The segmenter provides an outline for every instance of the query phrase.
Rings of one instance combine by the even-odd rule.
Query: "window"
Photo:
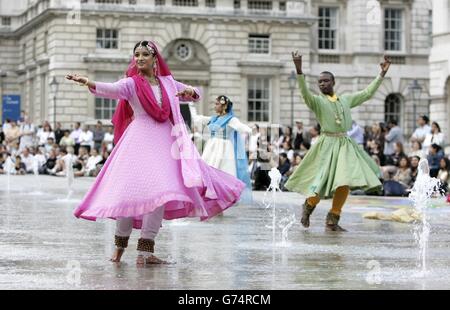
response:
[[[241,8],[241,4],[240,0],[234,0],[234,9],[240,9]]]
[[[155,5],[158,6],[164,6],[165,4],[165,0],[155,0]]]
[[[337,17],[338,8],[323,7],[319,7],[319,17],[318,40],[319,40],[318,45],[319,49],[336,49]]]
[[[198,0],[173,0],[173,5],[176,6],[189,6],[193,7],[198,6]]]
[[[259,1],[249,0],[248,3],[248,9],[253,10],[272,10],[272,1]]]
[[[270,104],[270,78],[255,77],[248,80],[248,121],[263,122],[269,122]]]
[[[104,4],[120,4],[123,2],[120,0],[95,0],[95,3]]]
[[[385,50],[392,51],[402,51],[402,33],[403,29],[402,22],[402,9],[393,9],[389,8],[385,10],[385,15],[384,19],[385,31],[384,44]]]
[[[32,55],[32,59],[35,60],[36,60],[36,49],[37,43],[36,45],[37,41],[35,36],[33,39]]]
[[[279,4],[279,10],[282,11],[286,11],[286,1],[280,1]]]
[[[3,17],[1,18],[2,26],[10,26],[11,24],[11,17]]]
[[[431,10],[429,10],[428,23],[429,23],[428,26],[429,46],[432,47],[433,39],[433,11]]]
[[[190,44],[186,42],[180,42],[175,45],[175,54],[178,59],[182,61],[185,61],[191,58],[192,52],[192,48]]]
[[[44,53],[47,53],[48,36],[48,31],[45,31],[44,34],[43,43]]]
[[[205,5],[206,7],[215,8],[216,6],[216,1],[214,0],[206,0]]]
[[[385,121],[386,123],[390,121],[391,120],[397,120],[400,125],[401,111],[401,99],[399,95],[395,94],[391,94],[386,97],[385,102]]]
[[[118,47],[118,31],[115,29],[97,29],[97,48],[112,49],[117,49]]]
[[[117,102],[117,100],[102,98],[96,98],[95,101],[95,118],[98,119],[111,119],[114,112],[116,108]]]
[[[248,42],[249,46],[249,52],[255,54],[269,54],[270,52],[270,36],[268,35],[251,34],[250,33]]]
[[[26,44],[22,44],[22,63],[25,64],[26,60],[26,49],[27,51],[26,47],[27,48]]]

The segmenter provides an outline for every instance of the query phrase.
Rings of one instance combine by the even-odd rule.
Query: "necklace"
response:
[[[336,124],[341,125],[343,119],[344,113],[342,106],[338,104],[338,99],[335,94],[333,97],[329,96],[327,96],[328,98],[332,103],[335,114],[335,120]],[[340,111],[338,111],[338,109],[337,105],[339,105],[340,109]]]

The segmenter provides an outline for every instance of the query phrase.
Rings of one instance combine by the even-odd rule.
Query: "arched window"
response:
[[[385,120],[386,124],[389,120],[396,119],[400,125],[402,117],[401,111],[402,99],[400,95],[396,94],[390,94],[386,97],[385,102]]]

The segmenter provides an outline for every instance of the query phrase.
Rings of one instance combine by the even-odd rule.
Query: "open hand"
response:
[[[193,97],[195,96],[195,92],[193,88],[192,87],[188,87],[186,88],[182,91],[177,93],[176,96],[179,97]]]
[[[79,83],[83,84],[87,82],[88,79],[85,77],[83,77],[77,74],[69,74],[64,77],[68,80],[72,80]]]
[[[297,51],[293,52],[292,51],[292,55],[293,61],[296,67],[297,74],[302,74],[302,55]]]
[[[384,62],[380,63],[381,69],[383,72],[387,72],[391,64],[391,62],[390,58],[386,55],[384,55]]]

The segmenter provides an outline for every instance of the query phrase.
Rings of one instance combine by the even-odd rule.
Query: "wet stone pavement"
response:
[[[311,228],[306,230],[299,225],[300,209],[303,198],[296,193],[276,193],[276,226],[275,243],[272,226],[273,213],[263,205],[265,192],[254,192],[254,205],[239,205],[230,209],[223,215],[202,223],[196,219],[165,221],[156,242],[156,255],[177,263],[172,265],[137,268],[135,264],[138,231],[133,231],[129,247],[123,257],[123,263],[118,266],[108,261],[113,251],[114,220],[94,222],[76,219],[71,213],[92,183],[92,178],[75,179],[73,194],[68,192],[66,179],[46,176],[10,176],[0,175],[0,289],[450,289],[450,208],[442,199],[434,201],[429,211],[431,230],[427,258],[428,272],[424,275],[419,274],[419,251],[413,235],[413,224],[409,224],[363,219],[362,214],[369,211],[391,212],[397,208],[411,205],[408,199],[355,196],[350,197],[344,211],[341,223],[349,232],[340,234],[324,232],[324,221],[331,201],[322,201],[312,217]],[[294,214],[298,220],[288,229],[287,242],[281,242],[281,222]],[[270,201],[272,196],[265,198]]]

